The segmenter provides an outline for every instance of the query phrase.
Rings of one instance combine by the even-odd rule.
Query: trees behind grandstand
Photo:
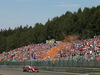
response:
[[[77,12],[71,13],[73,12],[68,11],[64,14],[63,14],[59,17],[55,17],[51,20],[48,19],[48,20],[44,25],[40,23],[36,23],[34,27],[30,26],[30,27],[27,25],[24,27],[21,26],[14,29],[9,28],[8,30],[4,29],[3,31],[1,28],[0,35],[0,52],[7,51],[27,45],[36,43],[40,43],[44,42],[49,39],[61,40],[63,40],[66,38],[63,36],[74,35],[78,35],[79,37],[79,39],[85,39],[93,37],[95,35],[100,35],[100,6],[95,7],[89,8],[85,7],[82,11],[80,7]],[[49,35],[49,38],[48,37]]]

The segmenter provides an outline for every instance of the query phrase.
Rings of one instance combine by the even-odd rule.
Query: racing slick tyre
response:
[[[38,70],[37,72],[39,72]]]
[[[29,70],[29,72],[34,72],[31,70]]]
[[[25,70],[22,71],[25,72]]]

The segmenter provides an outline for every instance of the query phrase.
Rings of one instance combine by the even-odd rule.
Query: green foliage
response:
[[[83,11],[82,11],[80,7],[77,12],[71,13],[73,12],[67,11],[66,13],[59,17],[55,17],[51,20],[47,19],[49,20],[44,24],[46,25],[44,25],[40,23],[36,23],[34,27],[30,26],[30,27],[27,25],[24,27],[21,26],[14,29],[14,30],[9,27],[9,29],[8,30],[4,29],[5,30],[1,29],[0,34],[0,53],[4,52],[5,51],[14,50],[12,49],[18,48],[22,46],[23,46],[36,43],[40,43],[44,42],[49,39],[54,39],[59,41],[60,40],[64,40],[65,38],[65,36],[71,35],[75,34],[73,35],[78,35],[79,37],[79,39],[84,39],[91,38],[95,35],[100,35],[100,6],[98,6],[96,7],[89,8],[85,7]],[[50,36],[50,38],[47,37]]]

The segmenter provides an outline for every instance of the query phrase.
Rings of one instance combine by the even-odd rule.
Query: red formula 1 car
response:
[[[36,68],[29,66],[24,66],[23,68],[23,72],[39,72],[38,68]]]

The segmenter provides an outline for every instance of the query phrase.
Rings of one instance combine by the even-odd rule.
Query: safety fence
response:
[[[49,59],[36,59],[29,61],[12,61],[0,62],[0,65],[5,65],[10,66],[10,65],[14,66],[12,65],[16,66],[14,65],[19,66],[21,66],[28,65],[40,67],[87,67],[96,68],[100,68],[100,56],[94,56],[91,55],[87,56],[79,56],[67,57],[63,58],[65,57],[61,58]]]

